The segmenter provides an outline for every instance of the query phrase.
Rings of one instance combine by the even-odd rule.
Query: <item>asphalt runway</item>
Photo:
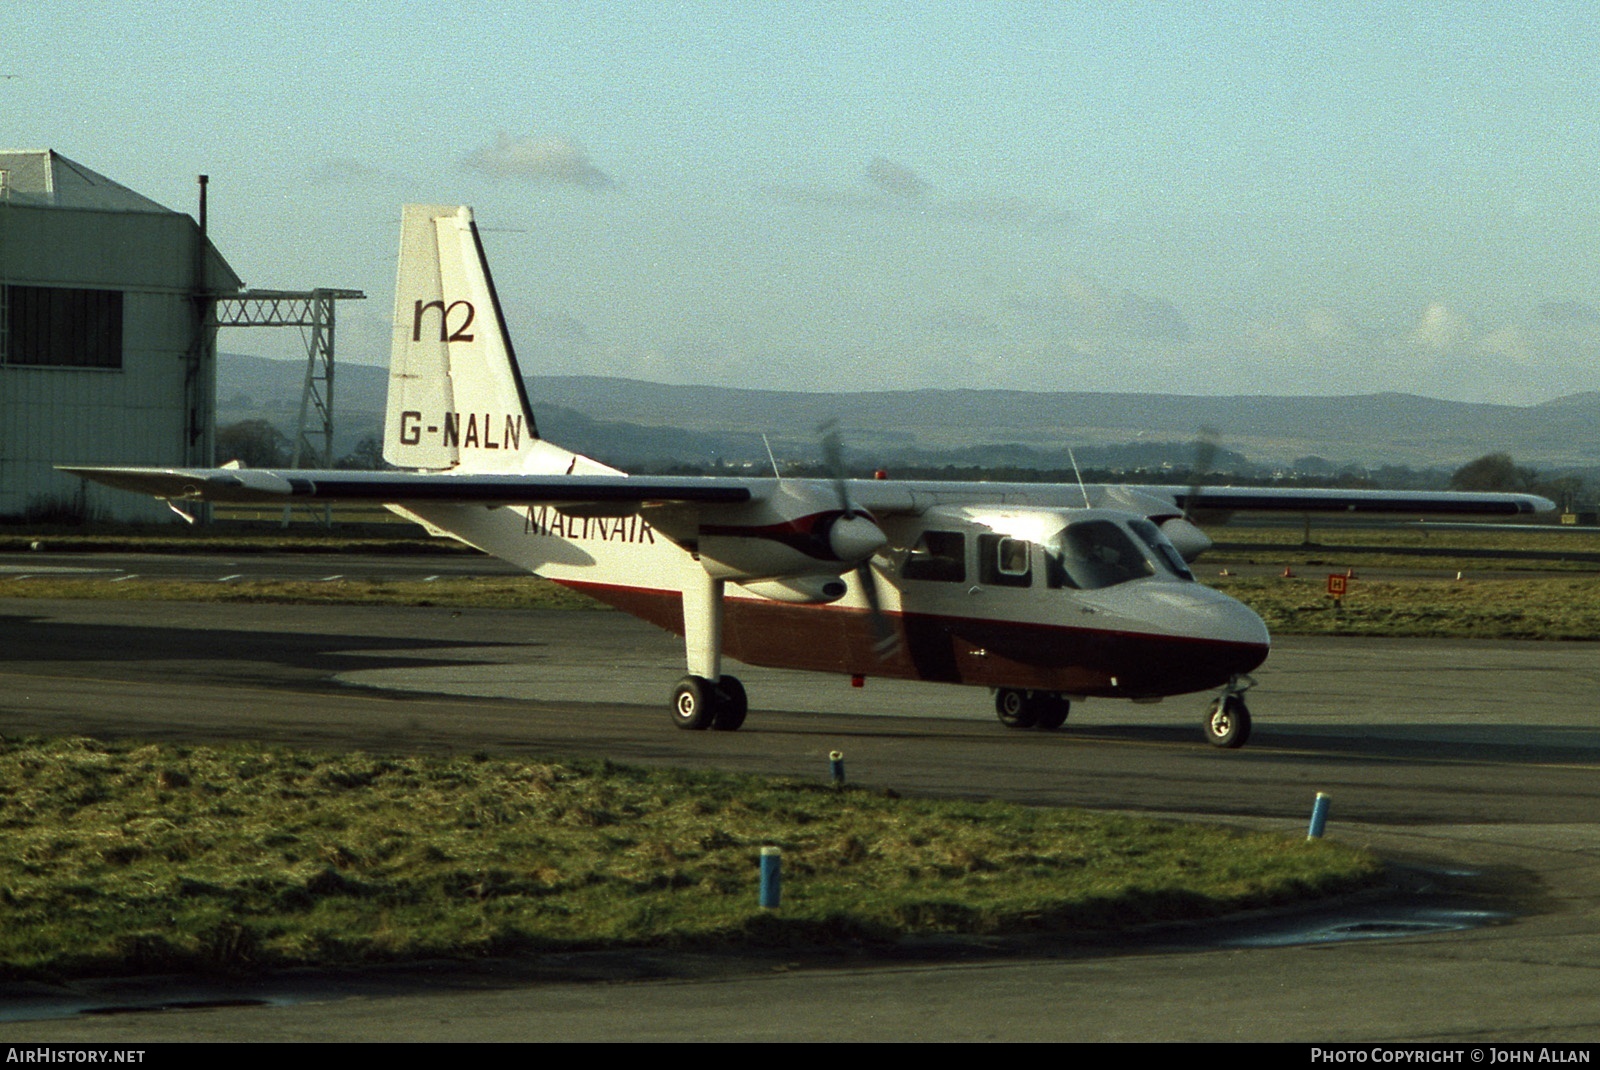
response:
[[[1332,796],[1330,835],[1373,847],[1398,865],[1396,893],[1308,913],[1147,932],[1110,942],[967,941],[882,954],[853,949],[801,956],[565,956],[471,972],[449,969],[354,977],[300,976],[220,991],[175,981],[6,991],[0,1005],[0,1040],[124,1043],[176,1039],[1282,1040],[1299,1041],[1591,1042],[1600,1038],[1600,808],[1600,650],[1588,644],[1280,639],[1250,696],[1257,730],[1243,751],[1219,752],[1198,741],[1203,695],[1147,707],[1106,701],[1078,704],[1062,733],[1013,732],[998,725],[985,691],[871,680],[859,691],[832,677],[735,668],[751,694],[752,717],[740,733],[683,733],[669,725],[664,700],[683,663],[678,641],[617,613],[119,603],[0,599],[0,730],[9,735],[68,732],[192,741],[239,739],[370,750],[604,755],[625,762],[703,766],[826,778],[828,752],[842,750],[851,782],[900,790],[1150,812],[1302,834],[1316,792]],[[183,1005],[223,998],[253,1004],[111,1015],[68,1014],[73,1007]]]
[[[524,571],[498,559],[449,547],[436,554],[254,553],[59,553],[51,551],[46,547],[37,552],[0,554],[0,581],[25,582],[29,579],[103,579],[111,583],[136,578],[206,582],[231,582],[240,580],[321,581],[344,579],[367,581],[391,581],[502,575],[525,575]]]

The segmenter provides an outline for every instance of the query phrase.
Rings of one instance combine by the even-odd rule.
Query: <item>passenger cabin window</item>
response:
[[[965,536],[959,532],[925,531],[906,558],[901,571],[903,577],[909,579],[949,582],[965,582]]]
[[[1031,586],[1030,542],[996,534],[979,535],[978,542],[980,561],[980,583],[1002,586],[1023,587]]]
[[[1156,566],[1148,560],[1125,530],[1111,520],[1091,519],[1071,524],[1052,540],[1046,551],[1047,585],[1056,588],[1098,589],[1158,574]]]

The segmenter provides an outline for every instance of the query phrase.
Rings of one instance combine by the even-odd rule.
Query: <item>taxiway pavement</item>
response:
[[[182,984],[9,994],[0,1005],[0,1040],[127,1042],[169,1039],[862,1039],[1442,1041],[1466,1043],[1600,1040],[1600,651],[1590,644],[1279,639],[1251,697],[1257,732],[1243,751],[1221,753],[1199,742],[1200,696],[1143,708],[1109,701],[1079,704],[1062,733],[1008,732],[993,719],[986,691],[872,680],[861,691],[828,677],[739,668],[754,710],[740,733],[683,733],[668,724],[664,697],[682,668],[678,641],[617,613],[0,600],[0,733],[72,733],[188,740],[246,739],[324,747],[573,755],[825,777],[828,751],[843,750],[851,782],[900,790],[1152,812],[1302,833],[1316,791],[1332,795],[1331,835],[1371,846],[1408,868],[1406,895],[1317,914],[1157,932],[1117,942],[1036,944],[1005,940],[891,955],[562,957],[501,972],[284,979],[244,994],[263,1005],[104,1016],[61,1015],[64,1000],[159,1003]],[[1459,931],[1425,931],[1433,919],[1500,920]],[[1399,927],[1414,926],[1406,938],[1348,939]]]

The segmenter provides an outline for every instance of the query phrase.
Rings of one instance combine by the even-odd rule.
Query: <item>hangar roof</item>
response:
[[[17,151],[0,149],[0,273],[8,283],[74,287],[188,291],[194,287],[196,237],[203,241],[203,289],[216,293],[237,292],[243,282],[204,235],[192,217],[172,210],[52,150]]]
[[[171,210],[52,150],[27,151],[0,150],[0,199],[16,204],[122,212],[136,212],[174,214]]]

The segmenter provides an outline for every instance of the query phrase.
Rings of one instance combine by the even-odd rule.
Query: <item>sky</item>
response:
[[[339,308],[338,359],[386,363],[401,204],[418,202],[473,205],[524,372],[807,391],[949,388],[1128,391],[1218,395],[1411,393],[1524,405],[1600,387],[1600,24],[1584,4],[1544,3],[724,3],[92,2],[53,0],[0,7],[0,149],[52,149],[178,211],[196,212],[196,174],[209,174],[210,237],[250,287],[354,287],[369,297]],[[304,354],[293,330],[227,329],[223,350],[289,357]]]

